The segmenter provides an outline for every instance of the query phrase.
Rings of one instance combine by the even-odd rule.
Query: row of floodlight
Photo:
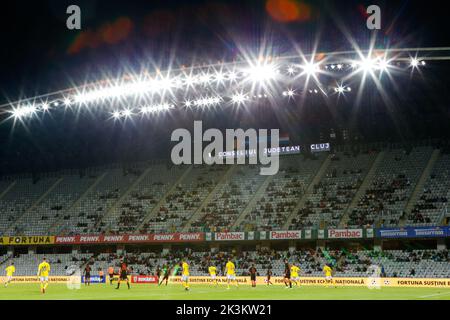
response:
[[[189,87],[198,84],[210,85],[214,83],[220,83],[237,81],[264,82],[274,80],[282,73],[281,67],[269,62],[260,61],[247,68],[239,70],[234,69],[226,72],[205,73],[194,75],[177,76],[173,78],[161,76],[157,79],[142,79],[122,84],[117,84],[107,87],[101,87],[97,89],[82,91],[51,102],[43,102],[38,105],[33,104],[17,106],[10,111],[14,118],[21,118],[34,114],[39,111],[47,112],[51,107],[57,107],[62,104],[67,107],[74,104],[82,105],[101,100],[119,98],[131,95],[153,94],[167,91],[185,86]],[[377,71],[386,72],[390,69],[392,61],[382,57],[374,58],[369,57],[349,63],[322,64],[318,62],[306,62],[301,65],[292,64],[286,67],[285,74],[292,76],[299,76],[316,77],[319,73],[334,70],[352,70],[356,72],[360,71],[365,73]],[[222,98],[218,95],[213,97],[202,98],[185,101],[185,107],[199,107],[216,105],[222,102]],[[411,58],[408,65],[412,68],[417,68],[426,64],[424,60],[416,58]],[[145,113],[152,113],[167,110],[167,105],[156,105],[147,108]],[[247,96],[241,93],[237,93],[230,98],[232,103],[241,103],[245,101]],[[339,86],[333,89],[338,94],[351,91],[351,87]],[[296,94],[291,88],[283,92],[283,96],[292,97]],[[319,89],[308,89],[308,93],[319,93]]]
[[[67,98],[66,98],[61,101],[57,100],[50,103],[46,102],[39,104],[22,105],[12,109],[10,112],[13,118],[23,118],[31,116],[39,112],[48,112],[53,108],[59,107],[61,104],[67,108],[77,103]],[[194,107],[208,107],[221,104],[226,99],[218,95],[213,96],[192,99],[188,99],[183,102],[182,105],[187,108]],[[238,105],[250,100],[269,98],[268,93],[250,94],[246,94],[238,91],[227,99],[232,104],[236,104]],[[151,114],[169,110],[175,107],[175,105],[171,103],[162,103],[154,105],[145,106],[140,109],[140,113],[145,114]],[[341,94],[352,91],[349,86],[339,86],[332,88],[332,92]],[[300,90],[295,90],[290,88],[282,92],[282,96],[291,98],[300,93]],[[119,118],[123,116],[127,117],[132,114],[128,114],[127,108],[121,111],[114,111],[112,114],[114,118]],[[315,93],[324,92],[323,89],[316,89],[318,88],[305,90],[305,93]]]
[[[377,70],[386,71],[391,67],[389,59],[380,58],[363,58],[359,61],[354,61],[350,63],[322,64],[319,62],[306,62],[301,65],[290,64],[285,70],[275,64],[271,63],[259,62],[247,68],[238,70],[231,70],[226,72],[218,71],[211,73],[202,73],[194,75],[180,75],[172,77],[159,75],[156,79],[142,78],[126,83],[115,84],[111,86],[78,92],[72,99],[77,103],[87,103],[105,99],[113,99],[133,95],[157,94],[162,95],[173,90],[184,89],[186,90],[197,85],[211,86],[215,84],[225,84],[228,82],[243,81],[243,83],[259,83],[277,79],[279,75],[284,73],[291,76],[315,76],[323,71],[342,70],[346,70],[350,69],[358,71],[368,72]],[[410,63],[411,67],[416,68],[421,65],[425,65],[425,61],[415,58],[411,58]]]

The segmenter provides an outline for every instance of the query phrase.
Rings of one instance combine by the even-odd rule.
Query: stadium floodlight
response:
[[[285,91],[284,90],[282,94],[284,95],[282,96],[293,97],[295,93],[294,90],[290,89],[289,89]]]
[[[422,60],[421,63],[421,65],[424,65],[422,66],[426,65],[426,62]]]
[[[215,78],[214,76],[216,82],[221,83],[225,80],[225,77],[223,73],[221,72],[216,72],[215,74]]]
[[[140,80],[121,86],[117,86],[100,91],[100,95],[96,98],[114,98],[119,97],[122,95],[140,95],[144,94],[148,92],[157,90],[161,83],[155,80]]]
[[[65,98],[64,101],[64,105],[66,106],[70,106],[72,102],[69,98]]]
[[[305,64],[300,67],[303,69],[302,75],[305,74],[309,77],[310,76],[311,76],[315,77],[318,72],[320,71],[319,64],[317,63],[310,62],[306,62]]]
[[[166,78],[156,79],[152,81],[151,82],[151,89],[153,92],[157,92],[161,93],[165,91],[170,90],[173,86],[173,80],[167,77]],[[144,89],[137,93],[143,93],[146,91],[145,88],[145,81],[144,84]]]
[[[14,118],[22,118],[26,114],[24,110],[23,109],[23,108],[18,107],[20,108],[14,109],[12,110],[11,113]]]
[[[228,71],[227,77],[229,81],[234,81],[236,80],[238,76],[236,72],[232,71],[230,71],[229,73]]]
[[[19,107],[12,110],[11,112],[13,117],[16,118],[20,118],[32,115],[33,114],[37,111],[37,108],[33,105],[27,105],[25,106],[19,106]]]
[[[172,83],[174,87],[179,88],[183,85],[183,84],[182,80],[178,77],[176,77],[176,78],[172,80]]]
[[[75,103],[79,104],[84,103],[86,103],[88,100],[88,98],[86,94],[80,93],[76,95],[75,94],[74,99]]]
[[[365,58],[363,57],[360,62],[357,63],[359,67],[358,71],[361,71],[365,73],[370,72],[372,72],[376,70],[380,70],[382,72],[386,72],[391,66],[386,58],[387,57],[381,57],[374,59],[373,59],[369,57]]]
[[[196,99],[198,100],[194,100],[193,104],[196,106],[202,106],[203,104],[203,99]]]
[[[77,103],[86,103],[102,99],[111,98],[117,98],[123,95],[128,94],[134,94],[138,93],[144,89],[144,84],[141,82],[135,82],[122,85],[116,85],[112,86],[79,93],[73,97],[74,101]]]
[[[200,77],[200,81],[202,84],[206,84],[210,83],[211,79],[211,75],[210,75],[206,73],[204,75],[203,73]]]
[[[253,82],[263,82],[274,79],[277,75],[277,71],[274,65],[269,63],[259,63],[257,64],[249,67],[246,71],[249,80]]]
[[[339,87],[335,88],[335,91],[341,94],[342,93],[343,93],[345,89],[344,88],[343,86],[337,86]]]
[[[388,70],[389,66],[390,68],[389,62],[384,59],[383,59],[379,61],[378,65],[380,70],[384,72]]]
[[[370,72],[372,72],[376,67],[376,60],[374,59],[368,58],[364,58],[358,63],[359,69],[359,71],[361,71],[365,73]]]
[[[148,106],[143,107],[143,108],[141,109],[146,111],[142,113],[148,114],[149,113],[156,113],[163,112],[169,110],[173,108],[173,105],[168,103],[162,103],[160,104]]]
[[[130,117],[132,115],[132,111],[130,109],[127,109],[123,110],[121,114],[125,117]]]
[[[144,106],[143,108],[142,106],[140,112],[144,114],[148,113],[149,112],[148,107]]]
[[[337,69],[341,70],[343,66],[341,65],[343,64],[338,64],[337,67]]]
[[[188,75],[187,75],[184,80],[185,86],[186,84],[189,88],[190,87],[196,84],[197,80],[194,76]]]
[[[287,72],[289,75],[293,75],[295,72],[295,68],[293,66],[289,66],[287,70]]]
[[[339,94],[342,94],[346,92],[350,92],[351,90],[352,89],[348,86],[342,85],[338,85],[338,86],[334,88],[334,91]]]
[[[237,93],[232,96],[231,101],[236,104],[240,104],[244,102],[247,98],[244,94],[240,93]]]
[[[416,67],[419,65],[419,61],[415,58],[411,58],[410,63],[411,66],[415,68]]]
[[[115,119],[119,119],[121,117],[121,113],[119,111],[116,111],[112,112],[112,117]]]
[[[183,104],[187,107],[197,106],[195,107],[213,106],[212,105],[220,103],[221,99],[220,97],[203,97],[190,101],[192,100],[186,100]]]
[[[37,109],[34,105],[30,105],[26,107],[27,112],[30,114],[32,114],[36,112],[37,110]]]
[[[56,101],[52,104],[56,107],[60,105],[59,104],[58,101]]]
[[[47,102],[43,102],[41,106],[42,108],[42,110],[47,111],[49,108],[49,104]]]
[[[306,75],[306,76],[308,80],[311,76],[312,77],[318,81],[317,79],[317,75],[320,71],[320,64],[318,63],[314,63],[312,60],[311,62],[305,61],[305,63],[299,67],[303,70],[301,74],[299,75]]]

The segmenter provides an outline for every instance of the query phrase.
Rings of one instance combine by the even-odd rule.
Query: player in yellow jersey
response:
[[[11,262],[11,264],[7,267],[5,268],[6,274],[6,278],[5,285],[3,286],[7,287],[8,285],[12,280],[14,274],[16,270],[13,262]]]
[[[216,287],[218,284],[216,276],[217,272],[217,268],[215,266],[211,265],[208,269],[208,271],[214,285],[215,283]]]
[[[297,266],[293,264],[291,266],[291,281],[297,286],[299,286],[300,279],[299,276],[300,268]]]
[[[41,292],[44,293],[48,285],[49,278],[49,274],[51,270],[49,263],[47,262],[45,257],[44,257],[42,262],[40,263],[38,267],[38,271],[37,276],[39,277],[40,283]]]
[[[182,279],[183,286],[187,292],[188,290],[189,292],[189,265],[184,259],[182,262],[182,276],[181,281]]]
[[[239,287],[238,281],[236,279],[235,269],[235,265],[231,260],[231,258],[229,258],[228,261],[225,266],[227,279],[227,289],[230,289],[230,284],[233,280],[235,283],[236,287]]]
[[[333,282],[332,277],[332,269],[329,264],[326,264],[323,268],[323,270],[327,284],[331,283]]]

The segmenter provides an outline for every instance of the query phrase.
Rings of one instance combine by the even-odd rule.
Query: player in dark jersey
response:
[[[130,289],[130,285],[128,277],[128,268],[127,263],[122,260],[121,259],[120,269],[120,273],[117,286],[116,289],[119,289],[121,281],[123,280],[126,281],[128,289]]]
[[[257,271],[254,264],[251,264],[253,265],[249,268],[250,278],[252,286],[252,287],[256,287],[256,279]]]
[[[284,277],[284,281],[286,288],[292,288],[291,275],[291,267],[288,261],[286,259],[285,261],[285,266]]]
[[[165,284],[166,286],[168,285],[169,275],[170,277],[171,268],[169,266],[165,265],[163,268],[163,277],[161,281],[160,281],[158,285],[160,286],[165,280]]]
[[[267,285],[273,285],[273,283],[269,280],[271,280],[272,272],[271,268],[270,267],[267,271],[267,277],[266,281]]]
[[[87,264],[84,270],[84,278],[85,286],[90,286],[91,280],[91,268],[89,264]]]
[[[156,269],[156,275],[158,283],[159,283],[159,279],[161,275],[161,269],[159,265],[158,265]]]

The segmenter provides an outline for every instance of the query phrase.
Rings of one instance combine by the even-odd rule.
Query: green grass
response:
[[[206,285],[192,285],[189,292],[184,291],[181,285],[171,285],[159,287],[155,285],[139,284],[133,285],[129,291],[124,283],[119,290],[115,290],[115,285],[103,284],[94,284],[89,287],[82,286],[79,290],[69,290],[65,284],[50,284],[45,294],[39,293],[39,284],[11,284],[7,288],[0,286],[0,299],[41,300],[90,300],[97,299],[120,300],[139,300],[143,299],[164,300],[176,300],[180,299],[193,300],[227,300],[254,299],[258,300],[267,299],[286,300],[290,299],[299,300],[329,299],[350,300],[407,300],[450,299],[450,289],[428,288],[386,288],[370,290],[362,287],[345,287],[331,288],[307,286],[299,288],[286,289],[282,286],[274,286],[268,287],[263,284],[254,289],[249,286],[233,287],[228,291],[225,286],[214,287]]]

